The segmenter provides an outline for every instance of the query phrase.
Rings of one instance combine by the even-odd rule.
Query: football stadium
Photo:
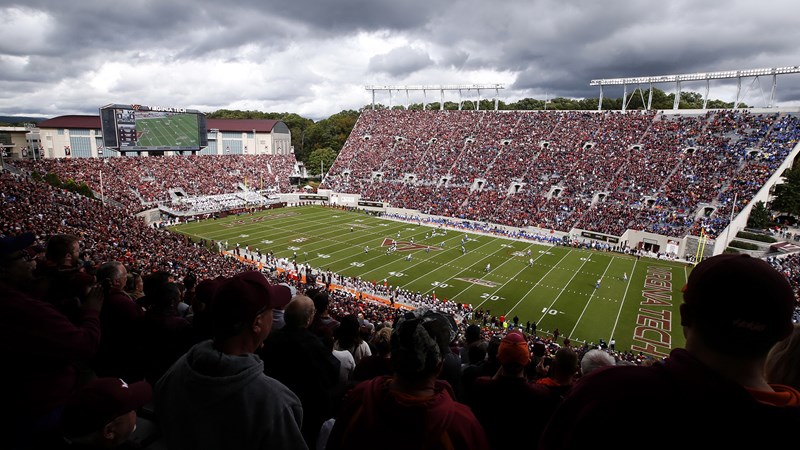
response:
[[[562,414],[580,415],[570,409],[570,388],[598,365],[648,367],[616,381],[619,391],[662,383],[657,372],[685,354],[684,346],[729,362],[737,358],[719,348],[737,348],[762,364],[771,346],[788,336],[799,315],[800,259],[795,228],[775,224],[755,230],[747,224],[753,211],[773,202],[800,152],[800,110],[794,108],[679,109],[603,109],[602,90],[597,110],[483,110],[388,107],[365,105],[332,165],[314,184],[303,162],[295,158],[290,128],[282,120],[210,119],[199,111],[139,105],[103,105],[98,116],[58,116],[26,131],[25,145],[4,144],[0,229],[2,236],[2,284],[10,299],[28,304],[3,311],[3,328],[12,336],[30,336],[5,345],[25,371],[19,396],[40,389],[43,372],[70,382],[83,373],[99,377],[94,390],[120,390],[101,381],[124,378],[136,392],[116,414],[139,409],[139,447],[178,442],[169,431],[181,427],[158,412],[187,401],[176,386],[198,382],[178,374],[206,342],[221,355],[256,354],[264,373],[282,382],[279,400],[303,411],[303,421],[291,420],[269,438],[273,448],[308,448],[329,432],[328,448],[357,448],[352,427],[359,424],[364,383],[427,383],[424,388],[471,406],[477,421],[470,446],[448,433],[433,448],[500,448],[494,415],[507,401],[526,414],[526,402],[544,402],[531,433],[547,449],[555,433],[570,434]],[[58,405],[64,433],[82,443],[92,430],[86,403],[64,403],[72,390],[56,385],[20,412],[22,418],[38,417]],[[491,379],[522,378],[531,390],[489,388]],[[662,389],[656,400],[701,395],[694,387],[680,393]],[[710,293],[724,293],[726,301],[710,307],[696,299]],[[206,416],[188,412],[180,418],[207,430]],[[716,388],[718,374],[691,372]],[[275,386],[252,384],[248,396]],[[709,397],[714,402],[729,395],[721,389]],[[618,409],[634,407],[623,394]],[[688,415],[694,418],[710,410],[702,406]],[[424,429],[423,421],[407,429]]]

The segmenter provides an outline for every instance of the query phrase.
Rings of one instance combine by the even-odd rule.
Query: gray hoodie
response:
[[[208,340],[194,346],[174,364],[157,383],[154,395],[155,410],[169,449],[211,449],[234,448],[238,450],[255,449],[307,449],[300,430],[302,422],[302,408],[297,396],[281,383],[263,373],[263,361],[255,354],[235,356],[219,352],[213,348],[212,341]]]

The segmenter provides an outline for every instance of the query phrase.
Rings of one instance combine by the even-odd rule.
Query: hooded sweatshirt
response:
[[[331,432],[326,450],[347,449],[373,449],[377,446],[384,450],[431,449],[488,449],[489,445],[484,430],[468,407],[453,400],[453,394],[447,382],[436,381],[433,397],[417,397],[390,391],[391,377],[383,376],[361,383],[350,392]]]
[[[208,340],[195,345],[173,365],[157,383],[154,396],[154,406],[169,449],[211,449],[234,448],[238,450],[253,449],[307,449],[301,433],[302,408],[297,396],[279,382],[263,374],[263,362],[256,354],[248,354],[236,356],[223,353],[213,348],[212,340]]]

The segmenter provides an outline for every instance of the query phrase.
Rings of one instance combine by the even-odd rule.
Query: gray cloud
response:
[[[382,72],[395,77],[400,77],[411,74],[424,68],[432,64],[433,62],[429,55],[424,51],[410,47],[397,47],[384,54],[378,55],[371,58],[366,70],[373,72]]]
[[[475,0],[338,0],[334,2],[257,0],[222,2],[214,0],[147,0],[120,4],[103,0],[62,1],[58,0],[8,0],[0,4],[0,89],[0,112],[30,114],[95,113],[99,105],[112,102],[131,102],[181,106],[200,105],[215,109],[247,104],[268,111],[304,111],[315,120],[369,103],[363,84],[504,83],[503,100],[512,102],[528,96],[596,97],[599,90],[589,86],[590,79],[800,65],[800,33],[790,12],[796,9],[793,0],[774,0],[755,5],[748,0],[671,1],[587,0],[508,0],[500,3]],[[800,104],[800,74],[778,78],[778,100],[785,104]],[[730,94],[732,83],[715,82],[711,93]],[[746,86],[752,96],[770,88],[771,80],[761,80],[761,86]],[[673,86],[657,86],[669,92]]]

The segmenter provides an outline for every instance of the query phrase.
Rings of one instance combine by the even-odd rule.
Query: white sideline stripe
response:
[[[633,268],[631,272],[631,276],[628,281],[624,295],[619,307],[618,312],[614,324],[612,328],[611,337],[609,337],[609,341],[614,336],[616,328],[617,327],[620,315],[625,303],[630,285],[638,263],[638,259],[634,260],[634,264]]]

